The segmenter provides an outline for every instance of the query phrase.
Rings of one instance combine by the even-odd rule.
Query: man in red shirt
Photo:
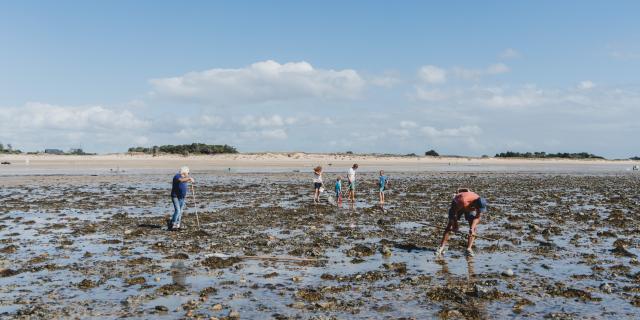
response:
[[[440,256],[444,253],[446,244],[448,240],[450,232],[458,232],[458,222],[464,213],[464,215],[470,226],[469,232],[468,243],[466,251],[467,255],[472,257],[474,255],[472,247],[477,231],[477,227],[480,221],[481,214],[486,212],[487,208],[486,200],[475,193],[465,188],[460,188],[453,199],[448,214],[448,223],[443,235],[443,236],[440,246],[436,252],[436,256]]]

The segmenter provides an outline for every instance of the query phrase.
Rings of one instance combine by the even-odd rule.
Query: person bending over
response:
[[[453,199],[448,214],[448,223],[446,227],[439,247],[436,252],[436,256],[441,256],[445,251],[446,246],[450,233],[458,231],[458,222],[463,215],[469,224],[469,233],[466,252],[467,255],[472,257],[474,254],[472,248],[477,232],[477,227],[480,221],[482,214],[486,212],[487,208],[487,203],[485,199],[465,188],[460,188]]]

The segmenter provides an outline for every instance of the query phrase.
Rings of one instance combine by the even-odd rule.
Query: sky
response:
[[[0,142],[25,151],[78,148],[97,153],[124,152],[130,147],[189,143],[230,144],[242,152],[282,151],[420,154],[433,148],[441,154],[479,156],[507,151],[588,152],[611,158],[640,156],[640,28],[639,1],[291,1],[0,1]]]

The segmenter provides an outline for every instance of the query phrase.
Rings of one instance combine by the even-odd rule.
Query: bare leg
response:
[[[355,194],[354,190],[349,190],[350,205],[352,209],[355,209]]]
[[[445,229],[441,242],[440,246],[442,247],[445,246],[449,239],[450,233],[451,232],[453,231],[454,232],[458,229],[458,225],[456,220],[451,220],[451,218],[448,222],[447,226]]]
[[[476,218],[471,221],[470,226],[469,232],[468,243],[467,249],[471,249],[473,245],[474,241],[476,237],[477,231],[477,227],[480,221],[480,218]]]

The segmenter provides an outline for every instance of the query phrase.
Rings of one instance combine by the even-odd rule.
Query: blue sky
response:
[[[0,4],[0,141],[27,150],[79,147],[98,152],[123,151],[134,145],[201,142],[233,144],[243,151],[335,151],[420,153],[432,148],[447,154],[483,155],[504,151],[587,151],[613,158],[638,155],[640,122],[629,116],[640,112],[640,23],[637,18],[640,7],[638,1],[527,1],[453,1],[443,2],[337,1],[307,2],[298,1],[158,2],[151,1],[57,2],[14,1]]]

